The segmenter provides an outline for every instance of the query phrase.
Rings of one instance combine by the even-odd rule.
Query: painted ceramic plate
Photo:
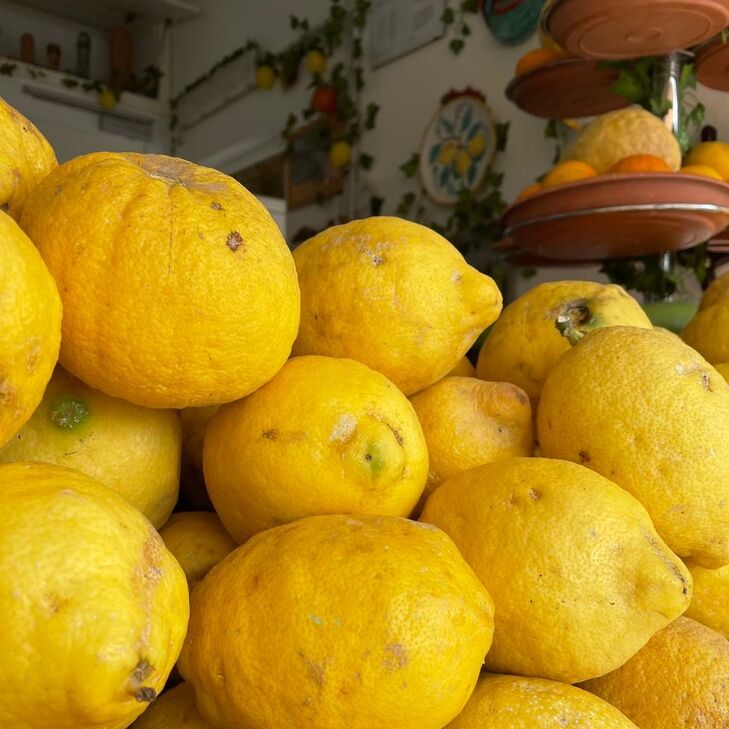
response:
[[[519,44],[526,40],[537,30],[540,20],[540,16],[545,0],[484,0],[483,5],[483,12],[485,20],[493,35],[502,42],[508,44]]]
[[[426,129],[420,148],[420,173],[423,187],[434,202],[444,206],[455,205],[462,191],[479,189],[496,151],[496,138],[495,127],[488,107],[478,98],[471,96],[462,96],[453,99],[440,107]]]

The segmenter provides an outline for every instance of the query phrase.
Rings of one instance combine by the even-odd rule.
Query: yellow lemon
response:
[[[721,181],[723,180],[722,176],[713,168],[706,165],[689,165],[682,167],[679,171],[684,174],[687,174],[707,177]]]
[[[309,73],[313,75],[319,75],[323,74],[327,66],[327,57],[320,51],[315,49],[308,52],[305,58],[306,67]]]
[[[294,354],[316,354],[355,359],[382,373],[408,396],[443,378],[469,350],[478,337],[497,317],[501,310],[502,297],[494,281],[470,266],[450,243],[429,228],[393,217],[372,217],[328,229],[300,245],[294,253],[302,294],[302,317],[298,338],[294,346]]]
[[[59,368],[54,374],[45,392],[42,402],[26,425],[0,451],[0,462],[39,461],[75,469],[93,477],[112,489],[141,512],[158,528],[167,520],[177,500],[180,472],[180,426],[177,414],[171,410],[153,410],[130,404],[92,389]]]
[[[717,303],[729,299],[729,272],[715,279],[704,293],[700,303],[700,310],[704,310]]]
[[[570,349],[569,339],[562,335],[556,326],[558,318],[566,334],[575,339],[596,328],[615,325],[628,325],[650,328],[651,322],[638,303],[619,286],[577,281],[559,281],[537,285],[506,307],[501,317],[493,326],[480,352],[477,367],[477,376],[484,380],[511,382],[525,391],[536,406],[546,377],[561,356]]]
[[[128,726],[161,691],[180,651],[188,620],[188,595],[184,574],[150,523],[116,494],[93,479],[78,472],[49,464],[0,464],[0,621],[2,625],[0,675],[0,726],[39,729],[121,729]]]
[[[619,669],[607,675],[587,682],[583,687],[619,709],[642,729],[698,729],[702,727],[720,729],[729,725],[729,641],[718,633],[688,618],[679,618],[654,636],[642,650]]]
[[[60,347],[62,308],[56,285],[33,244],[9,216],[0,212],[0,447],[24,425],[40,402],[57,360]]]
[[[485,135],[481,132],[479,132],[469,140],[467,144],[467,150],[469,155],[473,158],[479,157],[484,151],[486,143]]]
[[[167,691],[158,699],[142,714],[130,729],[215,729],[213,725],[204,721],[197,710],[195,704],[195,697],[192,687],[186,683],[182,683]]]
[[[545,679],[503,675],[485,675],[479,682],[464,711],[446,729],[510,729],[518,727],[532,729],[637,729],[633,723],[611,705],[586,691],[573,686]]]
[[[270,65],[262,65],[257,67],[255,75],[256,85],[260,90],[271,90],[275,84],[277,77],[275,70]]]
[[[580,161],[574,160],[570,160],[560,163],[550,170],[544,178],[542,182],[542,188],[548,188],[595,177],[598,173],[590,165]]]
[[[493,634],[493,608],[491,598],[446,535],[436,529],[394,517],[330,515],[307,518],[260,533],[221,562],[193,592],[190,627],[179,665],[181,674],[193,685],[201,715],[214,725],[237,729],[364,729],[395,726],[399,729],[441,729],[461,711],[474,687]]]
[[[340,140],[333,143],[330,149],[329,158],[331,165],[336,168],[342,168],[348,166],[352,160],[352,146],[346,141]]]
[[[686,165],[697,165],[709,167],[717,171],[723,180],[729,180],[729,144],[723,142],[715,141],[713,142],[703,142],[694,147],[688,155],[686,159]]]
[[[583,129],[573,144],[567,149],[563,158],[567,160],[578,160],[588,164],[600,174],[606,173],[620,160],[633,155],[653,155],[662,159],[674,172],[681,167],[681,152],[677,139],[665,125],[662,120],[640,107],[632,106],[604,114]],[[694,162],[689,157],[689,164],[700,163]]]
[[[726,608],[729,603],[729,565],[713,570],[704,568],[691,562],[687,562],[693,581],[694,587],[692,601],[685,615],[721,633],[729,640],[729,613]]]
[[[438,156],[438,163],[442,165],[449,165],[453,163],[458,152],[459,148],[458,144],[453,141],[448,141],[442,146]]]
[[[687,569],[658,536],[645,509],[632,496],[612,482],[576,464],[541,458],[517,458],[465,471],[443,484],[429,497],[420,520],[439,526],[450,536],[495,600],[495,636],[485,664],[490,671],[542,677],[572,683],[604,674],[623,664],[657,631],[684,612],[690,602],[691,578]]]
[[[724,298],[698,312],[681,333],[681,338],[689,345],[695,349],[711,363],[723,363],[729,361],[729,299]]]
[[[428,456],[424,436],[412,405],[384,376],[355,361],[314,356],[304,356],[290,359],[272,381],[247,398],[222,408],[208,426],[204,449],[204,472],[208,492],[228,532],[241,543],[257,532],[309,515],[322,514],[362,513],[408,516],[422,493],[428,475]]]
[[[182,407],[211,405],[239,399],[270,379],[287,359],[299,325],[299,291],[293,259],[277,225],[263,205],[237,181],[217,171],[163,155],[99,152],[78,157],[56,168],[30,195],[23,210],[22,225],[41,253],[58,284],[64,308],[61,365],[88,384],[109,394],[148,407]]]
[[[173,515],[160,530],[160,535],[169,551],[176,559],[182,568],[188,581],[191,586],[205,577],[209,570],[235,549],[236,543],[225,530],[217,514],[208,512],[181,512]]]
[[[533,454],[534,444],[531,407],[528,396],[517,387],[509,383],[484,382],[477,379],[461,377],[448,377],[411,397],[411,402],[423,428],[429,456],[430,468],[425,493],[426,497],[444,481],[469,468],[517,456],[527,456]]]
[[[24,116],[0,98],[0,209],[15,219],[19,219],[26,197],[48,173],[57,166],[56,156],[51,146],[38,129]],[[7,233],[3,230],[2,237],[7,237]],[[0,264],[0,272],[4,268]]]
[[[474,367],[471,363],[468,357],[464,356],[446,376],[475,377],[476,375],[476,371]]]
[[[559,360],[546,379],[538,411],[538,440],[545,456],[579,462],[609,478],[637,497],[648,510],[659,534],[679,556],[689,557],[703,566],[713,568],[729,563],[729,437],[729,386],[712,366],[677,338],[656,330],[630,327],[609,327],[593,331]]]

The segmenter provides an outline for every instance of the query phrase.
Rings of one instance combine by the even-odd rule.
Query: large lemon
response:
[[[193,592],[190,627],[179,665],[182,675],[193,685],[201,715],[215,726],[239,729],[367,729],[390,727],[401,729],[441,729],[461,711],[474,687],[493,633],[493,606],[488,594],[446,535],[433,528],[395,517],[352,517],[332,515],[306,518],[259,534],[222,561]]]
[[[0,447],[24,425],[40,402],[57,360],[60,347],[62,308],[56,285],[33,244],[9,216],[0,212]]]
[[[79,157],[56,168],[30,195],[23,211],[22,226],[39,249],[58,284],[64,306],[61,361],[65,368],[94,388],[146,407],[185,407],[217,404],[243,397],[271,378],[287,359],[298,328],[299,292],[292,257],[274,220],[259,201],[235,180],[217,171],[167,156],[100,152]]]
[[[428,480],[424,496],[428,495],[444,481],[465,470],[487,463],[515,457],[532,455],[534,448],[532,412],[528,396],[519,388],[509,383],[484,382],[475,378],[461,377],[448,377],[413,396],[411,400],[424,431],[430,463]]]
[[[485,675],[479,682],[464,711],[446,729],[551,729],[637,729],[633,723],[611,705],[586,691],[570,685],[544,679],[505,675]]]
[[[29,120],[0,98],[0,208],[14,218],[19,219],[27,196],[47,174],[57,166],[56,156],[51,146],[42,134]]]
[[[638,498],[649,512],[659,534],[678,555],[688,557],[705,567],[720,567],[729,561],[729,387],[720,374],[693,350],[676,337],[665,332],[631,327],[612,327],[595,330],[561,358],[546,379],[538,412],[538,439],[544,456],[576,461],[613,480]]]
[[[657,631],[688,608],[692,583],[688,570],[657,535],[646,512],[639,502],[618,486],[583,467],[563,461],[534,458],[516,458],[463,472],[439,487],[428,500],[420,520],[437,525],[449,535],[494,598],[496,619],[494,642],[485,664],[490,671],[543,677],[572,683],[604,674],[623,664]]]
[[[121,729],[128,726],[161,691],[181,649],[188,618],[188,596],[184,574],[150,523],[117,495],[93,479],[78,472],[45,464],[2,464],[0,470],[0,622],[3,628],[0,640],[0,726],[16,729]]]
[[[374,217],[330,228],[304,243],[293,252],[302,291],[302,324],[293,350],[298,354],[315,354],[355,359],[383,373],[408,396],[444,377],[466,353],[484,329],[496,319],[501,309],[501,295],[493,280],[471,267],[451,244],[429,228],[393,217]]]
[[[699,311],[683,330],[680,335],[686,343],[695,349],[712,364],[724,363],[729,361],[729,299],[721,298],[714,303]]]
[[[700,165],[707,166],[715,170],[719,173],[723,180],[729,180],[729,144],[723,142],[716,141],[712,142],[703,142],[694,147],[688,155],[686,161],[686,165]]]
[[[178,415],[173,410],[153,410],[130,404],[92,389],[59,368],[51,379],[40,405],[26,425],[0,450],[0,462],[25,461],[40,461],[76,469],[95,478],[116,492],[141,512],[158,528],[167,520],[177,500],[180,471],[180,427]]]
[[[679,618],[654,636],[642,650],[622,667],[609,674],[585,683],[585,688],[618,708],[642,729],[722,729],[729,725],[729,641],[718,633],[688,618]]]
[[[363,513],[408,516],[423,492],[428,473],[427,447],[417,415],[405,396],[383,375],[356,361],[315,356],[293,357],[270,382],[245,399],[223,407],[209,424],[204,445],[204,468],[206,487],[225,527],[240,543],[262,530],[306,516],[318,514]]]
[[[570,347],[569,339],[561,334],[557,327],[557,319],[565,334],[575,340],[596,328],[615,325],[628,325],[650,328],[651,322],[638,303],[619,286],[577,281],[559,281],[541,284],[531,289],[505,308],[501,316],[493,326],[480,352],[477,367],[478,376],[483,380],[511,382],[524,390],[536,405],[545,379],[556,362]]]
[[[674,172],[680,168],[682,155],[678,141],[661,119],[639,107],[634,106],[603,114],[582,130],[576,140],[565,152],[564,159],[578,160],[587,163],[600,174],[606,173],[618,162],[627,157],[640,154],[649,154],[661,158]]]

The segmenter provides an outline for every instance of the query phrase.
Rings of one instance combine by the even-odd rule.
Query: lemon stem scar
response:
[[[53,405],[50,412],[50,418],[54,425],[61,429],[71,431],[77,428],[85,419],[89,413],[88,407],[84,401],[69,395],[64,395],[57,399]]]
[[[385,463],[384,457],[379,447],[376,443],[370,443],[368,447],[364,458],[370,468],[373,477],[377,477],[384,467]]]
[[[555,325],[560,334],[568,340],[572,346],[576,345],[584,336],[587,332],[587,329],[583,327],[592,319],[592,313],[588,305],[584,300],[580,300],[567,305],[564,313],[558,316],[555,321]]]

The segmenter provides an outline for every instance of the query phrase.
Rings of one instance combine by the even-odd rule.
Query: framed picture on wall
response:
[[[329,153],[332,136],[332,126],[330,121],[322,117],[292,131],[288,135],[289,151],[284,162],[284,192],[288,210],[294,210],[330,198],[342,192],[344,188],[344,172],[332,166],[329,161]]]

